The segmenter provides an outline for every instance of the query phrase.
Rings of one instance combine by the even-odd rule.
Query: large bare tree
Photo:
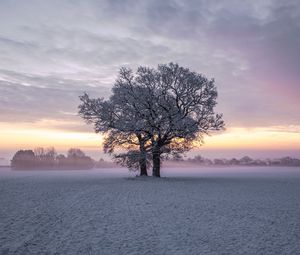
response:
[[[92,99],[86,94],[80,97],[82,104],[79,105],[79,114],[89,123],[94,125],[95,132],[104,134],[104,151],[108,153],[113,154],[117,148],[129,151],[126,153],[119,153],[113,155],[116,162],[126,166],[130,169],[140,169],[140,175],[148,175],[147,172],[147,162],[149,147],[149,134],[145,132],[146,128],[140,108],[136,99],[142,96],[143,92],[136,90],[131,86],[124,86],[126,80],[130,77],[131,71],[122,67],[120,70],[119,76],[112,90],[113,93],[109,100],[105,100],[102,98]]]
[[[217,92],[214,80],[209,80],[202,75],[191,71],[176,64],[171,63],[166,65],[159,65],[157,69],[145,67],[139,67],[135,74],[131,69],[122,68],[112,90],[112,95],[108,100],[100,99],[92,99],[86,94],[80,98],[82,103],[79,107],[79,114],[89,123],[93,123],[96,131],[106,134],[106,144],[110,151],[119,146],[126,146],[129,151],[128,155],[138,155],[140,168],[146,164],[148,154],[152,156],[153,176],[160,177],[161,158],[165,155],[179,155],[193,148],[195,141],[203,144],[203,135],[207,135],[214,131],[224,129],[224,124],[221,114],[217,114],[213,111],[217,103]],[[140,153],[131,153],[133,148]]]

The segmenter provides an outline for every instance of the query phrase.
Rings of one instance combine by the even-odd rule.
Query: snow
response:
[[[124,169],[109,169],[78,171],[0,171],[0,254],[300,254],[300,168],[221,168],[217,169],[200,169],[181,170],[163,169],[164,178],[131,177]]]

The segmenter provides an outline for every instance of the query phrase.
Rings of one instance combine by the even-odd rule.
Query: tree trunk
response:
[[[148,176],[147,171],[147,155],[145,149],[145,144],[141,137],[142,136],[138,136],[140,145],[140,157],[139,161],[140,171],[140,176]]]
[[[155,177],[160,177],[160,168],[161,164],[160,159],[160,148],[155,148],[153,151],[152,159],[153,161],[153,172],[152,176]]]
[[[140,167],[140,176],[148,176],[147,169],[146,159],[144,158],[145,157],[141,158],[139,163]]]

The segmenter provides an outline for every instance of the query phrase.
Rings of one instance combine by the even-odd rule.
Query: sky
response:
[[[193,0],[189,1],[171,0],[116,0],[112,1],[90,0],[54,0],[50,1],[34,0],[0,0],[0,163],[8,160],[16,150],[41,146],[53,146],[62,151],[75,146],[85,150],[96,158],[102,157],[101,146],[101,136],[93,133],[93,128],[85,124],[77,114],[78,96],[87,91],[92,97],[109,97],[120,66],[135,68],[140,65],[155,67],[161,63],[177,62],[181,65],[215,80],[219,92],[217,111],[223,113],[227,131],[206,138],[204,146],[193,151],[210,157],[252,155],[264,157],[291,155],[300,157],[300,7],[299,0],[248,0],[244,1],[234,0]]]

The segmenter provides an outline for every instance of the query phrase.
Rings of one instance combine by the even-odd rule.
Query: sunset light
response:
[[[300,253],[300,0],[32,0],[0,0],[0,255],[31,255],[36,254],[81,255],[161,255],[274,254],[293,255]]]
[[[7,149],[11,150],[15,150],[19,148],[52,147],[52,146],[59,150],[65,150],[72,147],[78,147],[84,150],[93,151],[92,155],[96,155],[99,150],[99,158],[101,154],[103,138],[101,134],[96,134],[91,131],[77,132],[70,130],[56,129],[54,128],[46,129],[43,124],[32,125],[28,124],[18,127],[8,124],[2,124],[0,136],[1,143],[0,148],[2,151]],[[209,136],[204,136],[204,143],[201,147],[202,150],[225,150],[229,149],[252,150],[262,150],[266,151],[271,150],[292,150],[299,151],[300,145],[300,132],[294,127],[281,127],[275,126],[266,128],[262,127],[248,128],[238,127],[228,128],[220,134]],[[267,153],[263,157],[267,157]]]

